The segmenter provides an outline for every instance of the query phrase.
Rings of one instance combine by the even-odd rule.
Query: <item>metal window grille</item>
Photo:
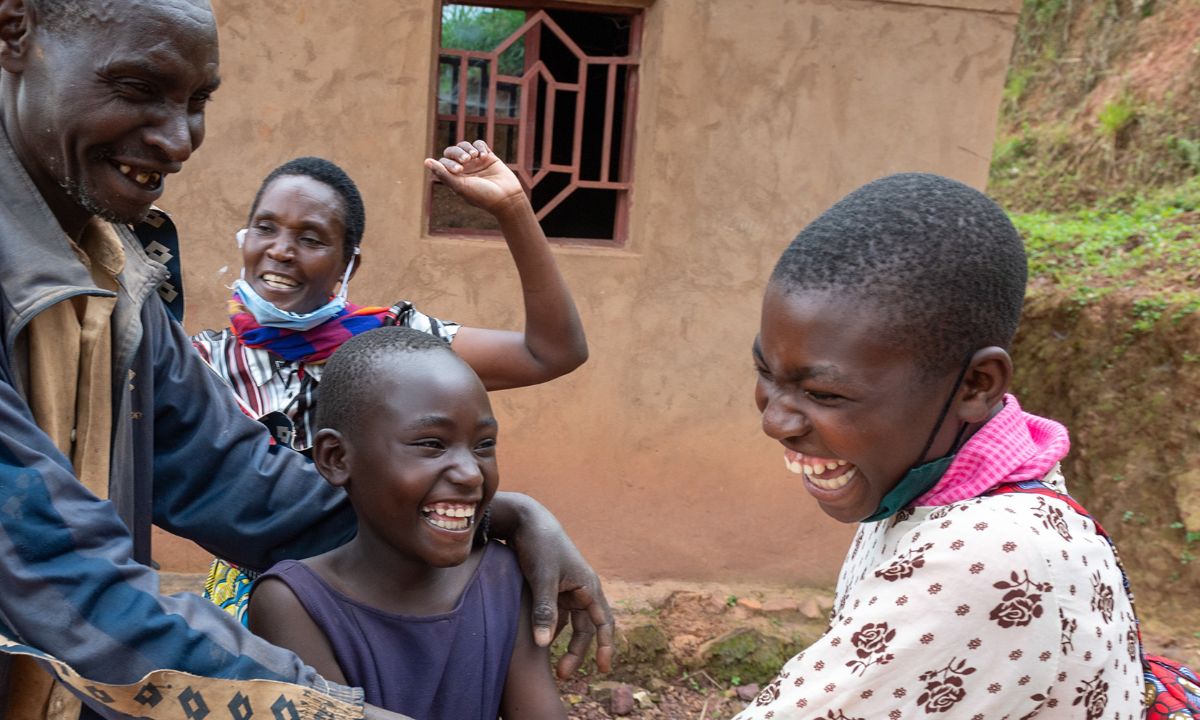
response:
[[[537,216],[550,237],[621,244],[626,239],[642,17],[640,11],[624,8],[568,10],[543,5],[523,8],[526,21],[488,50],[439,47],[435,92],[436,116],[433,150],[439,155],[444,146],[481,137],[511,166],[529,192]],[[435,232],[487,231],[496,227],[486,213],[474,212],[436,181],[431,194],[430,229]]]

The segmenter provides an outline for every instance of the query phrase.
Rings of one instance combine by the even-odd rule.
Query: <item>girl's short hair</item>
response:
[[[1022,239],[1004,212],[984,194],[960,182],[932,174],[906,173],[880,178],[851,193],[816,218],[789,245],[775,267],[770,282],[786,291],[839,290],[848,301],[865,304],[880,312],[887,339],[910,351],[930,377],[960,366],[973,351],[989,346],[1010,347],[1019,321],[1027,282],[1027,263]]]

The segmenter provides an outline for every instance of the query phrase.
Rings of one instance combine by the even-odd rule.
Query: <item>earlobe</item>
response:
[[[973,356],[963,381],[962,398],[958,412],[960,418],[964,423],[973,424],[986,422],[998,407],[1011,384],[1013,369],[1011,358],[1005,350],[999,347],[992,346],[977,351]]]
[[[351,451],[341,433],[329,428],[324,428],[318,432],[314,439],[313,450],[313,460],[322,476],[334,487],[346,487],[350,480],[350,460],[349,455]]]
[[[31,9],[24,0],[0,0],[0,68],[11,73],[20,73],[24,68],[30,44]]]

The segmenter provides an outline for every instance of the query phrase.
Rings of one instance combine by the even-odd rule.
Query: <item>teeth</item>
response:
[[[132,179],[139,184],[146,185],[157,185],[162,178],[162,174],[158,172],[148,171],[137,171],[136,174],[131,166],[124,164],[119,164],[118,167],[121,173]]]
[[[461,518],[470,518],[474,516],[476,507],[473,505],[442,505],[432,505],[423,507],[422,512],[444,517]]]
[[[826,490],[836,490],[848,484],[856,474],[858,468],[853,468],[844,474],[835,478],[822,479],[807,474],[808,481],[820,488]]]
[[[431,524],[436,527],[453,531],[462,531],[471,527],[476,509],[474,505],[442,504],[435,504],[423,507],[422,512],[425,519]]]
[[[295,282],[288,278],[271,273],[264,273],[262,277],[264,281],[274,285],[277,285],[291,288],[297,285]]]
[[[436,516],[425,517],[428,522],[436,527],[449,530],[464,530],[470,527],[471,522],[467,519],[449,519],[445,520],[441,519]]]
[[[787,449],[784,454],[785,466],[791,473],[804,475],[814,486],[827,490],[836,490],[847,485],[855,476],[858,469],[845,460],[807,456]],[[849,469],[841,475],[833,478],[822,478],[817,476],[849,465]]]

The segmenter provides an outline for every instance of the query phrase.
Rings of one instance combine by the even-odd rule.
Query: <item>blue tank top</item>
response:
[[[423,720],[497,720],[508,667],[516,637],[524,580],[513,552],[502,543],[489,543],[475,573],[452,612],[428,616],[408,616],[383,612],[348,597],[334,589],[303,563],[289,560],[278,563],[262,577],[274,577],[287,584],[330,643],[337,662],[350,685],[363,687],[367,703]]]

